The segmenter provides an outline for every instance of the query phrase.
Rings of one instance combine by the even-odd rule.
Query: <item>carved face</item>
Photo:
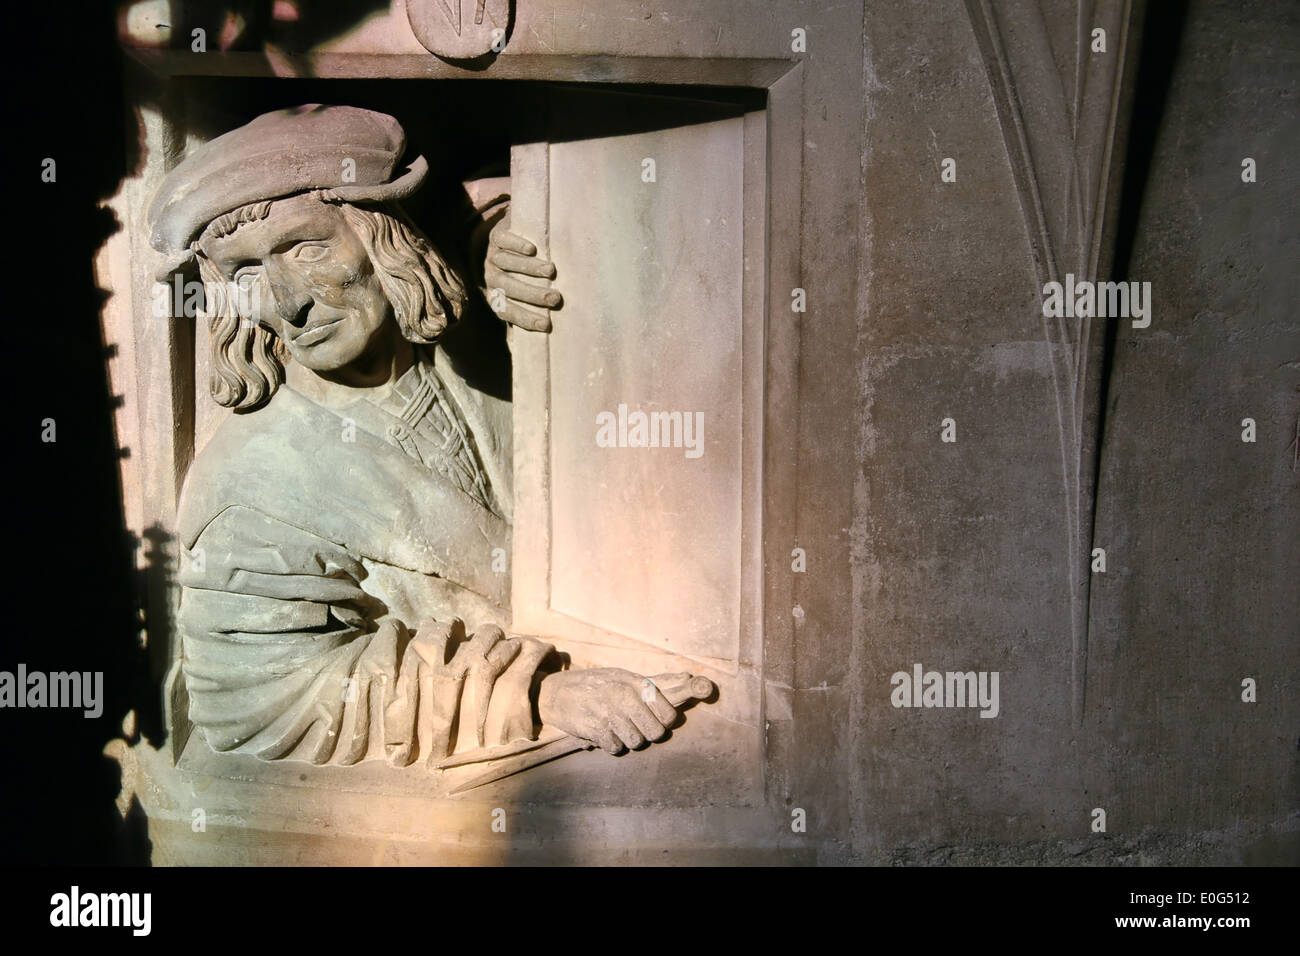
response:
[[[273,331],[288,349],[293,360],[317,372],[332,372],[379,358],[395,339],[392,309],[364,247],[337,207],[306,194],[275,201],[265,219],[244,223],[228,236],[204,240],[201,249],[226,279],[247,290],[254,314],[249,317]]]

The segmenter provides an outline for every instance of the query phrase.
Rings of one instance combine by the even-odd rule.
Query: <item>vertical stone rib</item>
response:
[[[1131,0],[1102,3],[1080,0],[1070,22],[1049,23],[1040,5],[995,5],[993,0],[966,0],[967,13],[985,68],[1017,191],[1040,287],[1072,273],[1078,280],[1097,281],[1110,260],[1106,219],[1113,191],[1113,147],[1125,101],[1121,82],[1131,50],[1128,33],[1134,14]],[[1096,493],[1101,355],[1104,325],[1101,320],[1043,317],[1044,336],[1051,349],[1053,382],[1057,405],[1067,532],[1071,633],[1071,711],[1076,725],[1081,724],[1085,705],[1091,542]],[[1052,33],[1073,37],[1076,53],[1073,97],[1069,97],[1051,51]],[[1106,54],[1091,55],[1091,29],[1103,27],[1113,45]],[[1043,195],[1069,197],[1059,214],[1044,206]]]

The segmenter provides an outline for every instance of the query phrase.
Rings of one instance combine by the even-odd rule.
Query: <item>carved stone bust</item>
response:
[[[420,186],[429,169],[422,156],[407,158],[404,131],[391,116],[356,108],[312,105],[267,114],[204,145],[167,175],[149,211],[152,242],[175,270],[195,262],[206,286],[234,291],[209,310],[212,399],[233,411],[188,470],[176,523],[183,551],[179,619],[191,719],[215,751],[345,765],[380,756],[395,765],[447,765],[597,745],[614,754],[663,738],[684,702],[711,693],[709,681],[683,673],[650,679],[618,668],[565,671],[551,643],[507,633],[509,580],[493,563],[510,545],[512,504],[510,396],[487,386],[478,336],[451,332],[494,315],[537,335],[549,327],[527,308],[558,306],[558,292],[535,281],[556,276],[531,243],[504,228],[502,193],[478,233],[494,222],[485,252],[466,235],[466,256],[481,257],[482,271],[467,277],[442,255],[397,204]]]

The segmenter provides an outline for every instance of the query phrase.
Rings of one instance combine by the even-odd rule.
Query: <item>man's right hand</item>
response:
[[[543,679],[539,687],[538,710],[543,723],[589,741],[616,755],[663,738],[678,716],[677,710],[667,699],[652,680],[619,668],[597,668],[588,670],[568,671],[552,674]]]

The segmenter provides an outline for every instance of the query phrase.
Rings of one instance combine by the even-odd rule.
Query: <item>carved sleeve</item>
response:
[[[462,184],[467,198],[464,228],[472,282],[486,295],[483,268],[490,230],[509,212],[511,181],[507,170],[499,167],[488,167],[478,172]]]
[[[454,752],[536,735],[536,722],[529,692],[535,673],[552,646],[530,638],[509,638],[491,624],[467,635],[460,619],[421,622],[414,632],[359,586],[367,573],[357,556],[341,546],[250,509],[232,506],[205,527],[181,563],[180,626],[191,718],[214,750],[252,754],[265,760],[294,759],[320,764],[349,764],[380,755],[399,766],[422,760],[433,764]]]

